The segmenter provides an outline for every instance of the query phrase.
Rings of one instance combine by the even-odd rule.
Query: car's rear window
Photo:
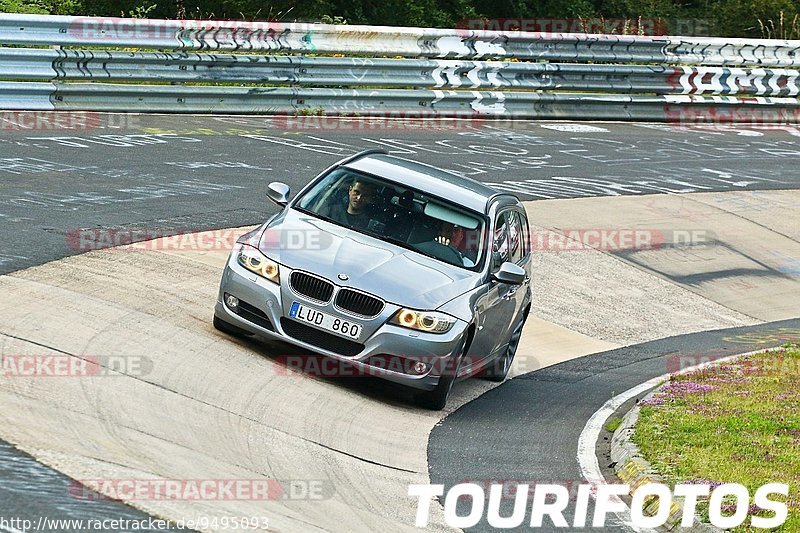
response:
[[[340,225],[413,250],[449,264],[473,270],[479,270],[483,257],[485,226],[483,217],[446,200],[372,176],[368,176],[348,169],[338,168],[328,174],[293,202],[293,206],[302,211],[316,215]]]

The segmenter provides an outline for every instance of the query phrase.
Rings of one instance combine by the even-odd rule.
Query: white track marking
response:
[[[540,127],[553,130],[567,132],[577,132],[581,133],[596,132],[609,132],[609,130],[605,128],[584,124],[572,123],[574,124],[553,123],[548,124],[541,124]]]

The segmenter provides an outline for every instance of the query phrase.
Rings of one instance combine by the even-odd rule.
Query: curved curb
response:
[[[632,439],[639,416],[640,406],[638,402],[624,416],[621,424],[615,431],[612,438],[610,452],[615,474],[622,481],[630,486],[629,495],[631,496],[641,486],[652,483],[664,484],[664,478],[656,472],[642,454]],[[668,530],[679,529],[684,510],[684,497],[675,496],[672,501],[669,515],[663,527]],[[703,522],[696,513],[693,524],[686,530],[690,532],[721,533],[723,530]],[[655,514],[659,505],[659,500],[654,498],[644,508],[644,512],[648,514]],[[658,391],[658,387],[646,395],[644,399],[651,397]]]

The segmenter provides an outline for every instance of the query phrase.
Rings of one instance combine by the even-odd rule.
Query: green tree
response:
[[[790,0],[723,0],[711,7],[717,21],[717,29],[721,35],[759,38],[771,36],[762,31],[761,23],[767,28],[772,27],[777,29],[781,24],[781,20],[790,26],[798,15],[798,7]],[[772,35],[772,37],[779,37],[798,38],[798,35],[790,36]]]
[[[45,14],[64,15],[80,14],[81,8],[80,0],[0,0],[0,12],[13,13]]]

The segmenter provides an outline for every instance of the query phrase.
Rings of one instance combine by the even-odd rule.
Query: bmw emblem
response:
[[[346,274],[343,273],[338,275],[338,279],[342,281],[346,281],[349,280],[349,276]]]

